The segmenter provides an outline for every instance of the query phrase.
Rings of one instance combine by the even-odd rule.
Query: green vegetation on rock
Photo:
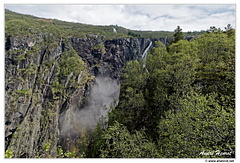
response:
[[[6,133],[5,142],[5,158],[21,157],[28,158],[81,158],[85,157],[96,158],[217,158],[235,158],[235,31],[229,24],[224,31],[212,26],[207,32],[183,32],[179,25],[175,32],[153,31],[141,31],[129,30],[116,25],[106,26],[97,26],[66,22],[53,19],[43,19],[32,16],[18,14],[5,9],[6,52],[5,56],[6,66],[5,71],[6,77],[5,100]],[[60,130],[60,119],[63,114],[71,111],[69,105],[74,104],[74,109],[80,112],[87,96],[88,91],[95,76],[91,76],[90,72],[95,66],[96,72],[105,66],[111,68],[103,58],[100,62],[98,56],[88,55],[88,53],[105,54],[107,61],[113,58],[107,56],[110,51],[117,51],[122,48],[120,44],[115,46],[113,42],[106,44],[106,40],[119,38],[126,37],[131,41],[130,37],[139,37],[153,39],[163,37],[170,37],[174,39],[168,47],[159,41],[153,43],[146,58],[142,61],[134,60],[127,63],[116,57],[113,62],[124,67],[120,82],[121,86],[119,101],[110,110],[108,117],[108,124],[99,124],[94,130],[88,130],[84,135],[74,135],[75,144],[70,150],[60,147],[59,137],[63,134]],[[88,48],[82,50],[75,46],[84,43],[89,44]],[[204,151],[214,151],[214,155],[203,155]],[[189,41],[182,39],[186,36],[196,36]],[[68,136],[65,142],[71,141]],[[79,122],[81,117],[74,119]],[[127,47],[126,50],[135,49]],[[123,53],[115,53],[119,56]]]

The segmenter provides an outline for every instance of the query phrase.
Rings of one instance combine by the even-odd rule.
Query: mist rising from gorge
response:
[[[111,105],[112,104],[118,99],[120,91],[120,86],[117,81],[108,77],[99,76],[95,78],[95,82],[91,88],[87,100],[86,104],[81,108],[74,108],[66,110],[66,112],[61,115],[60,120],[60,132],[61,136],[65,137],[66,136],[70,136],[78,134],[82,135],[82,134],[86,133],[87,130],[91,130],[95,128],[100,120],[104,123],[108,121],[108,112]]]

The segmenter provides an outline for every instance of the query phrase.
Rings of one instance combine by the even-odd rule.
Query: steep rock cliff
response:
[[[96,38],[89,39],[73,38],[68,39],[72,44],[74,49],[88,64],[92,69],[92,73],[96,76],[100,75],[103,76],[108,76],[112,78],[119,79],[121,72],[121,68],[125,65],[127,61],[134,60],[140,60],[144,50],[148,45],[150,41],[149,39],[139,38],[121,38],[110,40],[102,41]]]
[[[86,130],[95,127],[100,117],[106,116],[107,112],[104,108],[110,106],[111,103],[118,98],[119,92],[119,82],[121,75],[121,70],[128,60],[140,60],[143,52],[151,40],[146,39],[130,38],[122,38],[111,40],[104,40],[98,37],[78,38],[73,37],[61,38],[48,33],[41,33],[33,37],[23,36],[11,36],[6,34],[5,43],[5,150],[13,151],[14,157],[56,157],[58,145],[62,146],[66,150],[71,150],[71,146],[75,144],[74,140],[81,136]]]

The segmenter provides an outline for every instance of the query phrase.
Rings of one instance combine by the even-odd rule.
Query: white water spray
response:
[[[82,108],[80,108],[77,106],[68,109],[60,118],[61,125],[60,126],[60,133],[63,137],[64,136],[83,135],[87,130],[91,130],[95,128],[100,120],[102,119],[106,124],[108,120],[108,114],[109,108],[114,101],[118,100],[120,91],[120,86],[117,82],[117,80],[114,80],[109,77],[105,77],[99,76],[95,78],[95,84],[91,87],[89,96],[87,97],[87,101],[86,105]]]

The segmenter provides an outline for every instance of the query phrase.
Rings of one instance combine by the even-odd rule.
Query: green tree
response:
[[[180,104],[178,110],[171,110],[166,113],[166,117],[160,121],[159,126],[159,149],[162,157],[175,158],[173,157],[182,158],[187,158],[210,157],[234,157],[235,147],[235,118],[234,109],[230,106],[221,106],[216,99],[217,94],[201,95],[191,91],[191,94],[180,99]],[[230,153],[232,155],[220,155],[206,156],[199,154],[203,151],[218,151]]]
[[[226,28],[225,26],[225,33],[230,37],[234,35],[235,31],[232,26],[231,24],[228,24]]]
[[[100,157],[100,148],[102,144],[103,140],[103,136],[104,132],[101,125],[100,126],[100,122],[93,131],[89,131],[79,139],[79,152],[78,152],[82,157],[89,158],[96,158]]]
[[[169,46],[169,52],[170,53],[166,52],[166,48],[161,46],[154,48],[152,52],[148,57],[147,69],[149,70],[149,75],[147,88],[145,92],[147,100],[149,107],[155,109],[153,110],[158,110],[158,115],[159,113],[163,114],[163,112],[174,106],[180,96],[187,93],[191,88],[195,80],[196,68],[198,61],[196,54],[194,51],[195,47],[193,43],[189,43],[188,41],[184,40],[180,40],[180,41]]]
[[[124,77],[120,92],[121,92],[120,96],[120,100],[117,107],[113,110],[112,111],[109,116],[109,124],[112,125],[115,120],[116,120],[125,125],[128,127],[128,130],[132,131],[141,129],[144,125],[146,120],[142,119],[142,118],[145,113],[146,115],[145,105],[145,101],[143,93],[144,88],[146,84],[147,73],[145,69],[143,68],[143,64],[137,61],[133,61],[128,63],[127,64],[125,69],[124,69],[126,73],[123,74],[123,78]],[[121,117],[126,117],[124,118]]]
[[[101,155],[99,155],[103,158],[150,158],[159,157],[158,152],[154,143],[150,142],[146,137],[145,135],[146,135],[144,131],[136,131],[135,133],[131,134],[124,125],[121,124],[116,121],[115,121],[113,126],[110,126],[103,136],[103,143],[100,150],[101,151]]]
[[[179,27],[181,26],[177,26],[177,28],[173,31],[175,31],[174,38],[172,42],[173,43],[177,43],[178,41],[183,39],[183,33],[181,28]]]
[[[221,94],[230,95],[234,95],[235,89],[235,37],[233,34],[230,38],[227,34],[220,31],[220,32],[205,33],[201,37],[196,40],[197,51],[200,61],[197,70],[196,78],[197,76],[197,82],[202,84],[204,93],[217,92]]]

